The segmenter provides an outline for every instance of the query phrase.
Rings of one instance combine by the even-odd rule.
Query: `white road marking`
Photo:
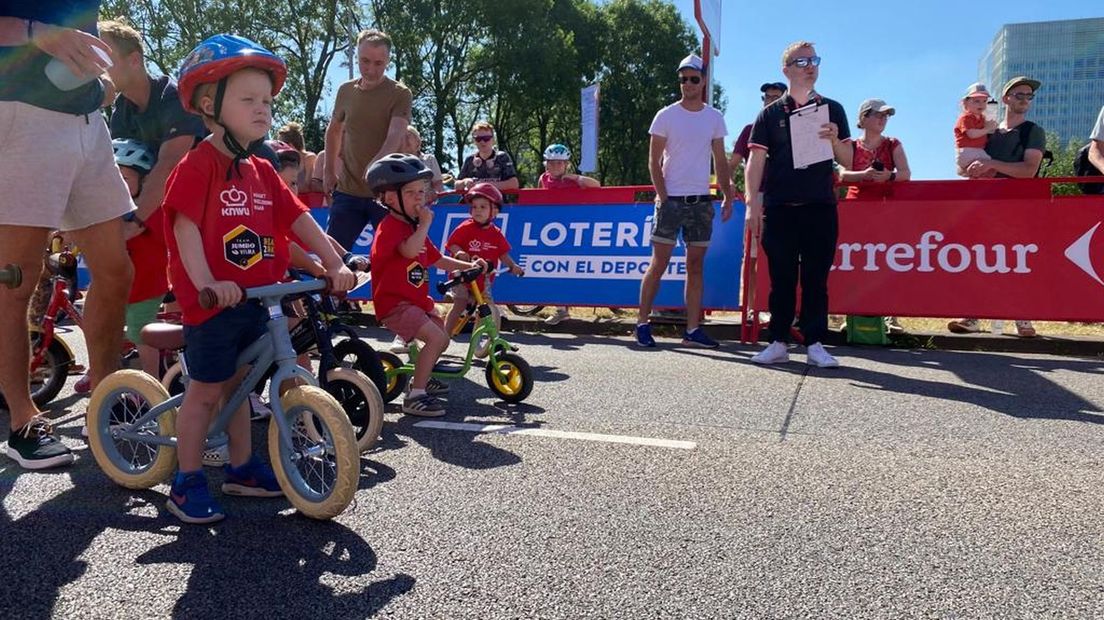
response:
[[[506,425],[444,422],[434,421],[422,421],[414,424],[415,427],[478,433],[524,435],[614,443],[628,444],[677,449],[692,450],[696,448],[696,442],[640,437],[554,430],[538,428],[530,428]]]

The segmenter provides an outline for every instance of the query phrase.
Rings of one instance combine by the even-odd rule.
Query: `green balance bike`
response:
[[[507,403],[521,403],[531,394],[534,382],[531,368],[523,358],[514,352],[516,348],[501,336],[495,324],[490,306],[486,301],[478,284],[478,278],[485,272],[479,267],[454,273],[453,277],[437,284],[437,289],[442,295],[453,286],[466,284],[471,292],[471,301],[450,336],[454,336],[462,330],[468,321],[475,321],[466,354],[462,361],[439,361],[434,367],[432,376],[439,379],[454,379],[464,377],[471,368],[473,359],[481,344],[489,351],[485,369],[486,382],[491,391]],[[379,352],[380,360],[384,367],[388,386],[383,394],[384,402],[390,402],[403,393],[413,373],[420,348],[415,340],[409,344],[409,362],[405,363],[397,356],[388,352]]]

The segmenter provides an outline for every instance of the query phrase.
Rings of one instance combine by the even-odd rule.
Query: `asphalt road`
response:
[[[1091,618],[1104,616],[1104,477],[1101,466],[1104,413],[1104,361],[1006,354],[835,348],[845,367],[835,370],[807,369],[802,352],[786,368],[757,368],[747,361],[753,350],[729,342],[717,352],[676,348],[670,340],[654,351],[636,351],[625,338],[521,335],[515,339],[539,380],[528,402],[512,408],[494,400],[478,368],[453,386],[447,422],[515,425],[554,431],[693,442],[676,448],[611,442],[592,435],[553,436],[459,431],[414,426],[415,420],[390,413],[380,448],[363,458],[363,475],[354,506],[331,523],[302,519],[282,500],[224,499],[230,518],[215,527],[182,526],[162,511],[167,486],[136,493],[115,486],[101,473],[79,435],[85,400],[64,391],[52,415],[79,460],[71,469],[29,474],[0,457],[0,617],[152,618],[359,617],[406,618]]]

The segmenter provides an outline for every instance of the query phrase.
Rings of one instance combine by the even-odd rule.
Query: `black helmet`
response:
[[[384,191],[397,189],[408,183],[418,180],[431,180],[434,174],[417,156],[398,153],[393,153],[378,160],[369,167],[366,174],[366,180],[369,187],[374,194],[378,194]]]

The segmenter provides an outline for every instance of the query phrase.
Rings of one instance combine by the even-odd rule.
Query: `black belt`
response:
[[[715,198],[711,195],[693,195],[689,196],[669,196],[668,201],[680,202],[688,205],[692,205],[704,202],[712,202]]]

